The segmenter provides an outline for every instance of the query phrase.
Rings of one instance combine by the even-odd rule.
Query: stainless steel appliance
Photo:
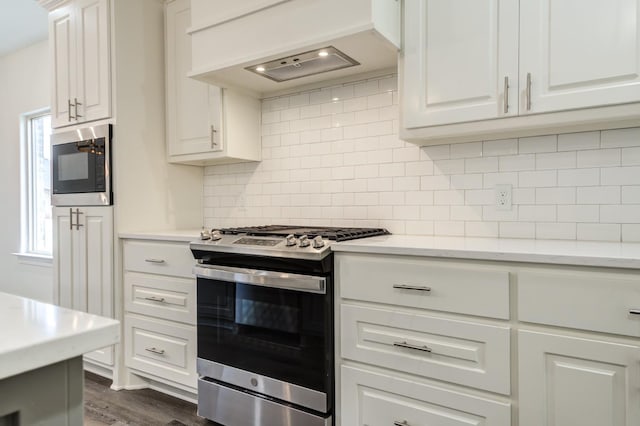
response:
[[[112,205],[111,166],[112,126],[108,124],[87,127],[59,133],[51,134],[52,152],[52,196],[51,202],[53,206]]]
[[[198,414],[226,426],[328,426],[333,424],[334,394],[334,358],[333,257],[330,244],[337,241],[387,234],[385,229],[355,228],[299,227],[273,225],[215,230],[203,233],[204,240],[190,243],[190,247],[199,264],[194,269],[197,279]]]

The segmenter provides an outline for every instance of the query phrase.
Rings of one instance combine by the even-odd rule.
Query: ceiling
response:
[[[47,17],[48,12],[42,7],[37,4],[36,0],[0,0],[0,6],[2,10],[0,14],[0,57],[19,49],[46,39],[48,30]]]

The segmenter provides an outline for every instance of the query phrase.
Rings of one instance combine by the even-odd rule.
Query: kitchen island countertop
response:
[[[65,308],[14,295],[0,292],[0,364],[0,380],[79,356],[83,354],[118,342],[120,331],[119,321]]]
[[[406,255],[493,261],[505,261],[585,266],[640,269],[640,243],[631,243],[519,239],[444,237],[399,235],[388,235],[348,241],[332,244],[333,252],[354,252],[374,254]]]

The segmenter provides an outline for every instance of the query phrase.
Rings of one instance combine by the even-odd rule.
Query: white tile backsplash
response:
[[[262,100],[262,162],[209,166],[205,168],[204,213],[207,227],[217,227],[282,223],[343,226],[380,226],[398,234],[449,235],[485,237],[620,241],[640,242],[640,128],[622,129],[419,147],[399,139],[397,80],[396,75],[382,77]],[[512,184],[512,209],[507,211],[495,209],[495,184]]]

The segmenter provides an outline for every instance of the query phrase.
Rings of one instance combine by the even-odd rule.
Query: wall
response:
[[[208,227],[286,223],[343,226],[382,226],[397,234],[443,235],[457,236],[620,241],[640,241],[640,128],[614,130],[435,146],[421,148],[399,140],[397,80],[394,75],[263,100],[263,162],[206,167],[204,220]],[[508,212],[494,209],[494,184],[512,184],[514,205]]]
[[[2,274],[0,281],[0,291],[13,293],[50,302],[53,297],[52,269],[50,265],[46,265],[22,262],[13,254],[20,251],[20,125],[20,114],[50,106],[50,87],[48,41],[43,41],[0,58],[0,144],[2,151],[0,158],[0,168],[2,172],[0,182],[0,217],[2,221],[0,228],[0,270]]]

